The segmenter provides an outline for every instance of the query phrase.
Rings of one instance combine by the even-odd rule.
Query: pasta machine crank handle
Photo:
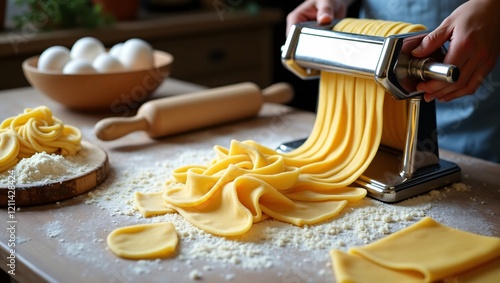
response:
[[[410,61],[408,73],[413,77],[419,78],[423,81],[431,80],[435,80],[444,81],[450,83],[456,82],[459,78],[460,74],[459,68],[453,65],[436,62],[431,58],[412,58]]]

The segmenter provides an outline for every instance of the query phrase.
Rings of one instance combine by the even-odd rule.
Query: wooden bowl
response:
[[[155,64],[154,68],[146,70],[139,70],[110,73],[88,74],[62,74],[61,72],[41,71],[37,70],[37,65],[39,56],[35,56],[27,59],[23,62],[22,66],[24,74],[28,81],[33,87],[52,99],[71,109],[91,111],[95,110],[116,112],[136,108],[149,97],[170,74],[173,57],[171,54],[162,51],[156,50],[154,52]]]

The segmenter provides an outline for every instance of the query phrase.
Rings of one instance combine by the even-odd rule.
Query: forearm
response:
[[[475,93],[478,88],[483,84],[485,79],[496,64],[500,49],[500,18],[497,12],[500,8],[500,0],[469,0],[453,11],[438,27],[422,40],[421,45],[412,51],[415,57],[424,57],[433,52],[443,44],[449,40],[449,48],[443,63],[452,64],[460,68],[460,77],[454,85],[432,80],[420,83],[417,88],[426,93],[424,98],[428,101],[435,99],[447,101],[466,95]]]
[[[497,12],[500,11],[500,1],[498,0],[468,0],[475,3],[484,5],[485,9],[489,11],[493,11]],[[500,17],[496,16],[492,16],[494,17],[489,17],[492,19],[488,23],[494,27],[496,27],[496,41],[497,43],[499,39],[500,41],[500,27]]]

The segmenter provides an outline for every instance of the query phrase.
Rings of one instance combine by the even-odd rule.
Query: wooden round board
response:
[[[26,184],[20,184],[11,180],[16,180],[15,173],[9,183],[4,182],[0,183],[0,206],[16,206],[38,205],[41,204],[52,203],[75,197],[88,191],[105,181],[109,173],[109,164],[106,152],[101,148],[86,141],[82,141],[82,150],[77,154],[81,155],[85,164],[85,169],[81,173],[70,176],[65,176],[57,180],[46,182],[37,182]]]

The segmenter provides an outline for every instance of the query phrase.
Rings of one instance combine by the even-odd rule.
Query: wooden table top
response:
[[[194,270],[202,276],[201,282],[256,282],[330,282],[334,281],[328,256],[329,246],[313,248],[311,252],[307,252],[307,248],[294,246],[292,237],[281,246],[275,246],[270,253],[258,249],[258,245],[266,246],[265,239],[251,243],[256,250],[248,250],[246,243],[228,239],[212,239],[220,246],[211,251],[224,257],[224,252],[231,250],[230,256],[238,258],[232,261],[220,258],[211,263],[215,255],[195,256],[194,249],[200,249],[199,240],[207,241],[204,233],[186,225],[177,228],[181,239],[179,253],[175,258],[155,261],[131,261],[118,258],[107,249],[106,236],[115,228],[155,220],[141,218],[131,207],[130,200],[135,190],[152,190],[168,178],[168,172],[178,165],[186,165],[205,160],[211,154],[213,146],[217,144],[227,147],[232,139],[243,140],[252,139],[270,147],[277,147],[280,143],[308,136],[315,119],[314,114],[279,105],[266,104],[256,118],[160,139],[152,139],[142,132],[133,133],[116,141],[104,142],[97,139],[93,133],[93,126],[99,120],[112,114],[94,114],[73,112],[57,104],[31,88],[0,91],[0,119],[19,114],[24,108],[45,105],[52,109],[54,116],[81,129],[84,139],[105,149],[108,155],[112,172],[105,183],[87,194],[54,204],[18,208],[15,213],[15,274],[13,278],[19,282],[167,282],[193,282]],[[500,237],[500,165],[464,155],[442,151],[441,158],[457,163],[462,169],[462,187],[448,187],[418,199],[419,210],[447,225],[485,235]],[[156,93],[156,97],[184,93],[201,89],[201,87],[169,78]],[[0,259],[2,268],[7,271],[12,247],[8,247],[10,230],[1,228]],[[405,211],[416,202],[409,201],[393,204],[383,204],[371,199],[364,202],[381,211]],[[257,227],[264,233],[280,233],[280,228],[289,229],[275,221],[263,222]],[[336,237],[355,237],[356,229],[348,229],[340,234],[313,235],[322,237],[327,243],[337,243]],[[244,264],[248,258],[259,257],[259,253],[266,253],[266,261],[251,267]],[[320,231],[330,223],[323,223],[315,227],[294,228],[299,233],[310,231]],[[3,224],[7,229],[10,224],[6,207],[2,208]],[[399,226],[408,226],[416,220],[390,224],[394,232]],[[341,221],[348,218],[346,214],[327,222]],[[158,168],[165,168],[165,175],[157,176]],[[171,215],[176,223],[182,223],[182,219]],[[348,248],[351,242],[347,242],[343,247]],[[253,231],[252,236],[260,232]]]

